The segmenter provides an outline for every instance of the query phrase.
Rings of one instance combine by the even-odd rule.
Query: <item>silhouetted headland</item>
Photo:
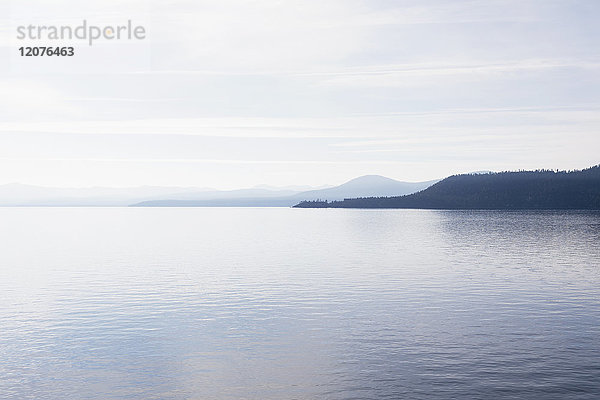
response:
[[[419,192],[405,196],[356,198],[339,201],[304,201],[294,206],[298,208],[404,208],[427,209],[489,209],[512,210],[530,209],[535,210],[600,209],[600,164],[587,169],[572,171],[560,171],[546,170],[457,175],[449,177]]]

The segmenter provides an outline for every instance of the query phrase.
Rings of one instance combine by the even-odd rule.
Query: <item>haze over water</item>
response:
[[[0,397],[4,399],[394,399],[513,399],[596,399],[600,392],[600,212],[530,212],[221,208],[0,208]]]

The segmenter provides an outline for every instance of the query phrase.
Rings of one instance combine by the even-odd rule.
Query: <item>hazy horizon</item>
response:
[[[345,184],[362,178],[373,177],[380,177],[404,183],[420,183],[434,181],[438,179],[426,181],[416,182],[405,181],[380,175],[370,174],[360,176],[341,182],[336,182],[332,184],[313,185],[307,184],[291,184],[278,186],[265,184],[258,184],[253,186],[224,188],[214,187],[208,187],[200,185],[181,186],[165,185],[143,185],[121,186],[100,186],[96,185],[80,186],[51,186],[30,184],[19,182],[14,182],[0,183],[0,186],[16,185],[27,186],[33,186],[42,188],[71,189],[92,189],[96,188],[117,189],[126,189],[150,187],[170,188],[179,189],[194,189],[210,191],[212,190],[219,191],[231,191],[245,189],[285,190],[296,191],[307,191],[317,189],[322,189],[329,188]],[[493,171],[484,171],[488,173]],[[475,173],[482,171],[476,171]]]

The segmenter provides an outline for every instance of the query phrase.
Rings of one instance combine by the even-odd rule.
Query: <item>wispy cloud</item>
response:
[[[539,131],[564,130],[565,126],[592,129],[596,129],[600,123],[600,104],[570,106],[457,108],[420,111],[405,111],[382,113],[357,113],[346,116],[334,117],[294,118],[243,117],[201,118],[159,118],[108,120],[68,120],[29,122],[0,122],[0,133],[37,132],[88,135],[184,135],[226,137],[322,137],[396,137],[400,132],[420,134],[429,132],[441,141],[447,140],[448,136],[436,135],[441,132],[456,135],[472,132],[496,131],[509,137],[514,131],[521,135],[525,127],[529,136]],[[137,99],[125,99],[124,102],[137,102]]]
[[[254,164],[265,165],[357,165],[363,164],[368,165],[387,165],[400,163],[400,160],[352,160],[348,161],[340,160],[336,161],[318,160],[247,160],[225,159],[165,158],[92,158],[70,157],[0,157],[0,161],[42,162],[64,162],[87,163],[158,163],[195,164],[215,164],[238,165],[250,165]]]
[[[300,77],[346,77],[353,78],[365,76],[390,76],[399,74],[410,76],[422,76],[445,75],[504,73],[523,71],[532,71],[562,68],[575,68],[595,70],[600,68],[600,60],[564,60],[542,59],[525,59],[499,63],[483,63],[476,61],[469,63],[449,63],[439,62],[435,63],[370,65],[358,67],[346,67],[338,69],[310,70],[247,70],[210,70],[206,69],[196,70],[150,70],[132,71],[131,74],[152,75],[224,76],[277,76]]]
[[[432,81],[423,81],[423,79],[457,79],[462,77],[471,80],[486,80],[503,75],[512,75],[518,73],[542,73],[547,70],[566,69],[582,69],[595,71],[600,69],[600,61],[570,60],[538,60],[532,59],[501,63],[482,64],[477,62],[470,64],[446,64],[384,65],[317,73],[308,73],[304,75],[317,76],[323,78],[319,83],[324,85],[347,86],[413,86],[417,84],[431,86]]]

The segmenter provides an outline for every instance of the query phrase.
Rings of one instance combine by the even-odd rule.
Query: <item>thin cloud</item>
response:
[[[359,164],[396,164],[401,161],[395,160],[353,160],[349,161],[341,160],[337,161],[317,160],[242,160],[220,159],[204,159],[182,158],[108,158],[110,157],[96,158],[66,157],[0,157],[0,161],[16,161],[37,162],[41,161],[58,162],[90,162],[113,163],[174,163],[213,164],[265,164],[288,165],[301,165],[305,164],[326,165],[348,164],[352,165]]]

